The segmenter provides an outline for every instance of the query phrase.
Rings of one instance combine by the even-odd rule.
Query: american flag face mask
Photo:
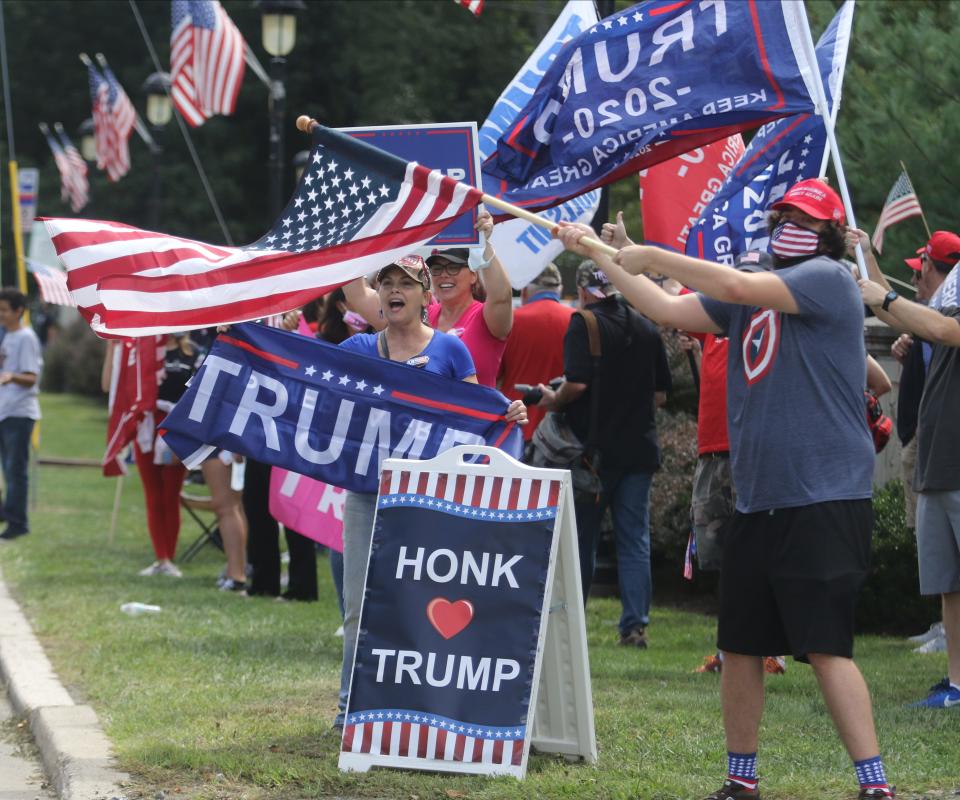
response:
[[[819,233],[787,221],[780,224],[775,228],[771,237],[771,251],[778,257],[784,259],[792,259],[805,256],[811,256],[817,253],[819,246]]]

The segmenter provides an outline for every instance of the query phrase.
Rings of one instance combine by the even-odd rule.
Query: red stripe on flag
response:
[[[475,476],[473,494],[470,503],[471,506],[477,507],[481,505],[481,501],[484,488],[484,484],[485,478],[482,476]]]
[[[433,496],[439,499],[444,499],[446,490],[447,480],[448,477],[446,473],[439,473],[435,489]]]
[[[522,757],[524,745],[524,740],[515,740],[513,743],[513,751],[511,759],[511,765],[520,765],[522,761]]]
[[[391,396],[399,400],[402,400],[426,407],[438,409],[476,418],[492,421],[503,420],[502,416],[469,408],[467,407],[433,400],[426,398],[399,391],[392,391]]]
[[[393,723],[389,721],[383,723],[380,744],[380,754],[389,754],[391,746],[392,730]]]
[[[409,493],[409,485],[411,476],[410,472],[405,470],[400,473],[400,479],[398,487],[398,493],[403,494]]]
[[[503,740],[495,740],[493,746],[493,750],[492,757],[493,763],[498,764],[502,763],[503,753],[503,747],[504,743]]]
[[[539,500],[542,484],[542,479],[533,479],[531,482],[531,486],[527,504],[527,509],[534,509],[539,507]]]
[[[410,723],[405,722],[401,724],[400,732],[399,747],[398,754],[402,756],[410,756],[409,748],[410,744]]]
[[[548,506],[554,507],[558,505],[560,490],[560,481],[550,481],[550,488],[548,498]]]
[[[783,94],[770,69],[765,46],[760,26],[756,4],[756,0],[749,0],[750,11],[762,66],[765,74],[778,98],[778,103],[768,107],[770,110],[779,109],[785,105]]]
[[[429,727],[426,725],[420,725],[419,738],[417,750],[417,756],[421,758],[427,758],[427,750]]]
[[[420,474],[420,476],[417,487],[416,493],[420,495],[426,495],[427,486],[429,479],[429,473],[424,472]]]
[[[461,474],[457,476],[453,501],[462,505],[464,496],[467,475]]]
[[[373,723],[367,723],[361,725],[362,740],[359,752],[365,753],[369,753],[371,748]]]
[[[693,0],[678,0],[680,1],[670,5],[661,7],[654,9],[650,9],[648,13],[652,16],[661,15],[678,9],[690,4]]]
[[[235,346],[239,348],[247,351],[265,360],[293,369],[297,369],[300,365],[298,363],[265,351],[250,344],[222,333],[217,339],[226,344]]]
[[[354,739],[356,726],[352,724],[347,724],[344,729],[341,746],[342,751],[347,752],[351,752]]]
[[[484,741],[483,739],[478,738],[474,740],[474,744],[472,758],[471,760],[474,762],[482,762],[482,757]]]
[[[442,729],[438,729],[435,742],[434,755],[434,759],[443,760],[445,757],[445,752],[447,732]]]
[[[493,508],[498,508],[500,505],[500,499],[503,482],[503,477],[495,477],[493,479],[490,497],[489,506]]]
[[[453,761],[463,761],[464,751],[466,743],[466,737],[462,735],[456,735],[455,744],[453,754]]]
[[[521,483],[520,479],[513,479],[509,490],[508,507],[510,509],[517,509],[518,507],[519,496],[521,487]]]
[[[388,470],[383,470],[381,474],[380,487],[380,494],[385,495],[389,493],[389,489],[392,478],[392,471]]]

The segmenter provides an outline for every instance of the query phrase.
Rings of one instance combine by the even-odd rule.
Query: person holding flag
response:
[[[759,797],[756,757],[764,699],[763,654],[785,652],[812,666],[831,717],[856,770],[861,798],[893,797],[879,753],[868,688],[852,657],[855,597],[867,573],[873,517],[871,501],[874,449],[864,414],[863,395],[866,378],[862,301],[850,270],[840,262],[845,250],[845,212],[839,196],[820,180],[803,180],[790,188],[768,218],[775,270],[749,273],[646,246],[623,247],[614,258],[594,252],[579,241],[593,232],[585,226],[562,223],[555,232],[569,250],[593,257],[631,304],[658,323],[683,330],[725,335],[738,346],[729,347],[727,396],[732,468],[737,492],[736,511],[725,542],[721,572],[718,647],[724,654],[721,694],[728,755],[728,779],[707,800],[754,800]],[[661,272],[698,293],[671,297],[642,273]]]

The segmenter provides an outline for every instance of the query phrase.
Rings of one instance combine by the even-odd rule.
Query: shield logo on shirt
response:
[[[775,360],[779,344],[780,326],[779,313],[768,309],[763,309],[754,313],[743,335],[742,348],[744,371],[748,384],[752,384],[763,378],[770,370]]]

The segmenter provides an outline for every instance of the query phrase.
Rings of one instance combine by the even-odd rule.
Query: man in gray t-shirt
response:
[[[5,332],[0,348],[0,457],[6,488],[3,512],[7,525],[0,535],[0,541],[10,541],[29,532],[27,513],[29,448],[34,424],[40,417],[38,398],[38,384],[42,363],[39,340],[31,328],[23,326],[22,319],[25,309],[25,296],[15,288],[0,289],[0,324]]]
[[[863,395],[866,381],[862,302],[853,275],[839,261],[846,249],[843,205],[836,193],[820,180],[798,182],[774,205],[768,221],[776,270],[751,274],[650,247],[625,247],[613,258],[597,255],[578,242],[591,229],[562,223],[558,234],[569,250],[591,254],[622,294],[643,314],[666,327],[728,336],[728,421],[737,505],[723,548],[718,646],[724,654],[721,689],[728,756],[726,782],[706,800],[758,800],[756,757],[764,697],[762,655],[787,652],[812,666],[828,709],[856,770],[861,798],[893,797],[879,753],[867,686],[852,658],[855,598],[867,571],[873,517],[871,501],[874,452],[866,423]],[[645,277],[644,272],[661,273],[700,293],[673,297]]]

